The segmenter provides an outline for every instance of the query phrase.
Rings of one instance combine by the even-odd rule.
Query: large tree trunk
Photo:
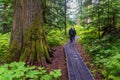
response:
[[[10,54],[8,60],[9,61],[15,61],[13,60],[25,61],[29,63],[29,64],[33,64],[33,62],[42,62],[43,59],[48,61],[50,60],[49,53],[49,49],[45,38],[44,29],[43,19],[41,7],[40,3],[41,4],[40,0],[15,0],[14,5],[14,13],[13,26],[11,34],[10,50]]]

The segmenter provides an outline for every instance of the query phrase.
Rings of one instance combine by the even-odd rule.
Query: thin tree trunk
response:
[[[8,31],[8,27],[7,23],[5,23],[2,25],[3,33],[6,33]],[[1,16],[3,21],[6,22],[7,22],[7,18],[5,14],[4,14]],[[3,9],[4,11],[7,6],[5,3]]]
[[[42,62],[42,60],[46,59],[48,61],[50,60],[49,53],[49,48],[46,41],[45,37],[44,28],[42,12],[40,2],[40,0],[15,0],[14,3],[14,13],[13,26],[11,34],[10,49],[10,54],[8,56],[8,61],[12,61],[16,60],[28,62],[26,63],[30,64],[34,64],[35,61],[36,63],[36,61],[40,63]]]
[[[66,0],[65,0],[65,4],[64,9],[65,7],[65,13],[64,11],[65,15],[64,13],[65,23],[64,22],[65,25],[65,36],[66,34],[66,15],[67,5],[66,7],[67,3]]]
[[[109,7],[110,7],[109,3],[110,5],[109,0],[108,1],[108,15],[107,13],[108,19],[108,26],[110,23],[110,10]]]
[[[45,24],[46,22],[46,18],[45,20],[46,12],[46,0],[43,0],[43,20]]]
[[[97,8],[98,14],[98,37],[100,40],[100,9],[99,11],[100,5],[100,1],[98,0],[98,10]]]

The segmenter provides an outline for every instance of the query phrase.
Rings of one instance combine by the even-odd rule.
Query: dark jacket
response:
[[[76,34],[76,30],[75,30],[71,28],[69,31],[69,35],[71,36],[75,36]]]

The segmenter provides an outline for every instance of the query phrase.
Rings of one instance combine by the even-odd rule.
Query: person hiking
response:
[[[74,28],[70,28],[69,31],[70,41],[72,44],[73,40],[75,40],[76,30]]]
[[[73,32],[74,36],[73,34],[73,39],[75,42],[75,38],[76,32],[75,28],[73,28]]]

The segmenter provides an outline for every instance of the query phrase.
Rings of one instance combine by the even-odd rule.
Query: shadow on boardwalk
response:
[[[69,40],[68,43],[64,46],[66,47],[64,47],[67,60],[68,72],[69,80],[94,80],[94,79],[89,70],[85,64],[80,56],[78,51],[77,50],[74,45],[76,41],[79,37],[76,37],[74,42],[72,43],[71,44]]]

